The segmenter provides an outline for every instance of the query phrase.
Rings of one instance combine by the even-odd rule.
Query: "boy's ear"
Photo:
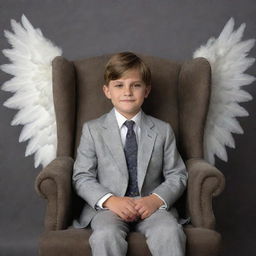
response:
[[[146,87],[145,98],[147,98],[151,90],[151,85],[147,85]]]
[[[109,91],[109,87],[108,86],[104,84],[103,86],[103,90],[105,95],[108,99],[111,99],[111,96]]]

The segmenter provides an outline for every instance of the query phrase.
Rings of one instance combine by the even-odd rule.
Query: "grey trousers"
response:
[[[93,232],[89,239],[89,241],[92,251],[93,256],[126,256],[128,245],[126,239],[127,234],[130,230],[131,226],[133,226],[133,230],[140,232],[145,235],[147,244],[152,255],[155,256],[185,256],[186,237],[181,224],[178,223],[177,218],[173,213],[163,209],[159,209],[146,219],[131,223],[126,222],[113,212],[109,210],[99,210],[90,223]]]

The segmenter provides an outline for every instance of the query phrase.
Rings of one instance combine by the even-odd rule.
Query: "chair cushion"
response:
[[[92,232],[91,229],[78,229],[70,228],[66,230],[54,231],[50,231],[46,232],[41,236],[40,243],[40,249],[39,256],[54,256],[58,255],[65,256],[91,256],[91,251],[89,243],[89,238]],[[213,230],[206,229],[202,228],[194,228],[191,226],[187,226],[184,228],[187,238],[187,256],[218,256],[221,238],[220,234]],[[129,246],[128,247],[128,255],[137,256],[147,256],[151,255],[146,243],[145,235],[137,232],[130,232],[127,238]]]

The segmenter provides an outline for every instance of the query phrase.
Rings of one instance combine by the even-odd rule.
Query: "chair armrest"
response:
[[[74,161],[71,157],[65,156],[61,156],[63,157],[58,157],[46,166],[39,174],[36,179],[35,184],[35,188],[38,194],[47,200],[47,206],[45,218],[44,223],[46,231],[52,230],[56,230],[65,229],[67,226],[71,209],[72,183],[71,179],[72,177],[73,165]]]
[[[223,174],[216,168],[202,159],[193,158],[186,161],[186,164],[188,172],[187,200],[187,209],[188,213],[191,218],[192,225],[196,227],[201,227],[211,229],[215,229],[215,218],[212,207],[212,199],[220,194],[224,190],[225,184],[225,178]]]

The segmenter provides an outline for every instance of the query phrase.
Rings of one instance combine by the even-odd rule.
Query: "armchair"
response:
[[[186,165],[189,175],[187,190],[182,197],[176,204],[180,214],[191,218],[191,223],[184,225],[184,230],[187,236],[187,250],[186,255],[193,256],[217,256],[221,245],[221,236],[215,229],[215,219],[212,207],[212,199],[221,193],[225,185],[225,180],[222,173],[203,159],[203,137],[210,96],[211,76],[210,66],[206,59],[198,58],[181,64],[150,56],[145,56],[138,54],[149,66],[152,72],[152,90],[154,91],[144,103],[143,109],[146,113],[171,123],[177,139],[177,145]],[[111,55],[104,55],[97,57],[75,61],[69,61],[61,57],[56,57],[53,61],[53,92],[57,129],[57,157],[40,172],[35,183],[35,187],[38,194],[47,200],[47,205],[44,225],[46,231],[40,236],[39,251],[40,256],[51,256],[92,255],[88,240],[91,233],[89,228],[79,230],[70,227],[72,220],[79,212],[83,203],[82,199],[76,196],[72,188],[72,177],[73,165],[80,139],[82,126],[85,121],[96,118],[108,111],[112,107],[102,92],[104,66]],[[143,235],[132,231],[128,236],[128,255],[138,256],[151,255]]]

